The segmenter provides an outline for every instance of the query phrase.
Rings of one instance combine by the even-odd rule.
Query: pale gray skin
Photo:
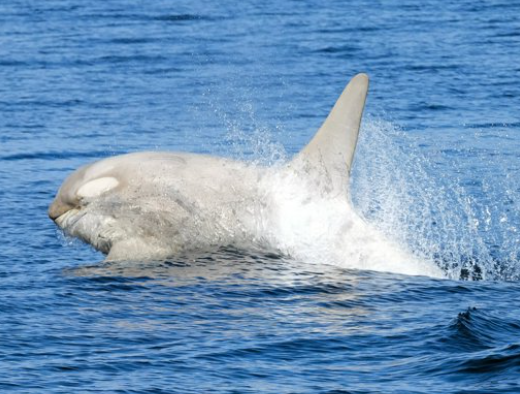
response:
[[[187,153],[155,152],[142,152],[108,158],[80,168],[65,181],[49,210],[49,215],[68,235],[79,238],[107,255],[107,260],[147,260],[171,257],[186,250],[197,248],[205,249],[227,245],[255,243],[251,228],[256,219],[257,205],[262,203],[259,197],[258,185],[266,170],[228,159]],[[91,181],[116,179],[106,188],[90,190]]]
[[[411,270],[406,262],[411,257],[383,237],[352,210],[348,191],[350,173],[368,87],[368,76],[359,74],[348,84],[325,121],[309,144],[288,164],[279,168],[263,168],[224,158],[184,153],[142,152],[108,158],[80,168],[66,179],[49,209],[49,215],[66,234],[79,238],[107,255],[107,260],[155,260],[169,258],[190,250],[206,250],[223,246],[233,246],[238,248],[277,251],[298,257],[331,261],[346,261],[347,266],[416,274],[423,272],[419,263]],[[387,269],[389,260],[395,261],[394,268]]]
[[[348,189],[349,177],[368,87],[368,76],[359,73],[347,86],[324,123],[308,146],[287,165],[279,170],[257,167],[229,159],[184,153],[142,152],[108,158],[80,168],[66,179],[49,209],[49,215],[66,234],[80,239],[107,255],[107,260],[150,260],[171,257],[185,250],[227,246],[266,248],[275,247],[278,243],[269,230],[283,214],[274,216],[268,206],[277,199],[276,192],[262,186],[266,177],[298,178],[311,186],[313,194],[343,196],[348,205]]]

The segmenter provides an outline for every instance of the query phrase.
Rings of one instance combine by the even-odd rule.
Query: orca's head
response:
[[[121,178],[117,169],[109,160],[103,160],[82,167],[70,175],[63,183],[48,210],[49,217],[68,235],[82,239],[104,253],[108,253],[114,237],[120,235],[122,226],[118,226],[117,213],[121,201],[119,192],[125,187],[125,180]]]

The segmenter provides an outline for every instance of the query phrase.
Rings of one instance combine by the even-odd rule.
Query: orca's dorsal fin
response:
[[[328,191],[338,192],[342,190],[347,191],[348,183],[358,137],[359,130],[369,84],[369,77],[365,74],[358,74],[349,82],[326,119],[316,134],[310,142],[288,165],[299,172],[303,171],[309,176],[313,177],[320,176],[319,180],[315,179],[320,185]]]

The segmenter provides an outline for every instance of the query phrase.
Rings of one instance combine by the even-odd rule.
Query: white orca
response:
[[[107,260],[156,260],[170,258],[190,250],[205,250],[227,246],[245,249],[276,251],[296,258],[343,265],[347,267],[415,274],[442,276],[441,271],[432,263],[420,262],[409,253],[386,239],[353,210],[349,195],[349,179],[369,82],[367,75],[358,73],[348,84],[325,121],[309,144],[287,164],[279,167],[264,167],[224,158],[186,153],[162,152],[139,152],[112,157],[81,167],[66,179],[49,209],[49,215],[66,234],[80,239],[107,255]]]

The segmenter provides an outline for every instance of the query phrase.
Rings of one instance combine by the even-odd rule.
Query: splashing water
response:
[[[449,277],[455,279],[514,279],[518,277],[518,262],[519,247],[517,231],[520,213],[514,203],[517,192],[511,177],[496,179],[495,174],[469,173],[462,168],[462,164],[455,161],[443,163],[447,168],[436,168],[432,161],[419,153],[418,146],[411,135],[400,132],[390,123],[379,121],[368,121],[365,125],[360,137],[353,177],[352,197],[357,211],[383,233],[401,245],[406,245],[419,259],[434,261],[445,270]],[[468,186],[475,186],[468,178],[480,176],[480,183],[478,191],[471,190]],[[466,178],[454,176],[462,173]]]
[[[453,279],[515,280],[519,277],[518,260],[520,245],[517,235],[520,212],[515,204],[518,188],[510,175],[497,180],[492,174],[479,173],[480,189],[475,193],[474,184],[468,180],[468,175],[459,159],[438,163],[423,154],[415,136],[402,132],[389,122],[370,119],[362,126],[351,182],[352,209],[345,198],[325,198],[307,185],[286,175],[268,177],[263,186],[265,193],[275,200],[272,204],[277,207],[274,228],[259,223],[258,238],[267,238],[266,243],[298,259],[324,264],[332,264],[352,268],[440,276],[436,267],[440,267],[446,276]],[[248,156],[256,164],[281,166],[288,156],[280,145],[272,142],[273,138],[268,128],[260,127],[252,133],[246,133],[236,124],[228,124],[231,154],[242,159]]]
[[[274,245],[277,249],[299,260],[321,264],[337,265],[341,267],[382,271],[414,275],[426,275],[436,277],[444,277],[443,273],[431,261],[419,260],[403,247],[395,243],[390,237],[386,237],[372,225],[361,218],[352,207],[346,195],[332,195],[323,192],[311,181],[303,180],[290,171],[280,171],[265,179],[262,186],[271,202],[267,205],[272,208],[268,214],[269,227],[267,231],[270,245]]]

